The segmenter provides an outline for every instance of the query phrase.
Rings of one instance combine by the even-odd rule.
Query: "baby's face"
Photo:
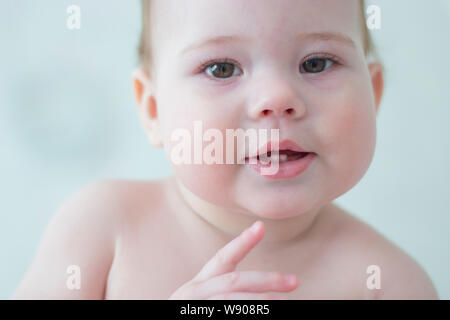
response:
[[[219,129],[225,138],[225,129],[279,129],[280,140],[290,139],[308,151],[314,152],[316,157],[305,172],[298,176],[287,179],[269,179],[259,174],[248,165],[236,164],[173,165],[176,177],[192,192],[204,200],[229,209],[266,218],[283,218],[300,214],[328,203],[351,188],[363,177],[373,158],[376,139],[376,103],[378,91],[372,89],[374,74],[368,68],[363,50],[362,23],[358,1],[312,0],[198,0],[194,1],[156,0],[153,6],[153,56],[155,68],[154,91],[161,137],[167,155],[170,160],[172,148],[180,143],[171,139],[172,132],[177,129],[187,129],[194,140],[194,121],[202,121],[204,133],[209,128]],[[216,66],[226,59],[228,64],[221,70]],[[204,42],[219,37],[217,41]]]

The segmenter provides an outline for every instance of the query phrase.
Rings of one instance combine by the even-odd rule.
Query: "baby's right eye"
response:
[[[206,63],[201,69],[205,72],[210,76],[214,78],[222,79],[226,79],[236,75],[239,75],[239,68],[235,66],[235,64],[227,60],[223,61],[210,63]]]

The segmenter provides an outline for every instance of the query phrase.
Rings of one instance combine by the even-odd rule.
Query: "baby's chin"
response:
[[[309,201],[304,201],[300,202],[295,199],[288,199],[273,196],[275,197],[254,197],[253,199],[249,197],[246,201],[237,200],[237,204],[240,206],[241,210],[255,216],[267,219],[284,219],[297,217],[310,211],[312,206],[311,206]]]
[[[316,205],[316,197],[317,193],[313,186],[308,185],[303,182],[277,183],[271,182],[263,183],[246,178],[238,178],[231,172],[222,168],[211,168],[191,167],[187,166],[183,168],[176,168],[176,176],[189,191],[195,197],[215,206],[223,208],[234,208],[231,210],[240,212],[248,215],[268,219],[283,219],[296,217],[308,212]]]
[[[218,192],[211,192],[211,190],[206,190],[202,188],[198,188],[191,190],[196,196],[209,203],[221,208],[230,210],[238,213],[257,218],[276,220],[294,218],[306,213],[310,211],[313,206],[310,200],[305,199],[300,195],[297,197],[292,197],[288,195],[281,196],[275,193],[270,196],[259,194],[253,194],[251,193],[238,195],[232,190],[227,190],[223,188]]]

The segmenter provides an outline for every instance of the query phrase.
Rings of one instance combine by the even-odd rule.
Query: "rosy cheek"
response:
[[[336,164],[344,162],[349,163],[355,163],[361,160],[367,163],[367,154],[373,153],[375,134],[375,124],[374,115],[371,109],[371,103],[363,87],[349,86],[340,88],[339,92],[328,96],[327,102],[323,101],[320,111],[320,123],[317,127],[319,139],[322,143],[322,152],[327,155],[329,161]]]
[[[222,201],[229,198],[223,194],[232,189],[233,181],[237,172],[236,166],[221,164],[207,164],[203,153],[208,145],[212,144],[212,140],[206,141],[204,135],[209,129],[213,128],[220,131],[225,139],[225,127],[221,128],[221,122],[208,119],[202,119],[202,130],[198,131],[198,135],[194,133],[194,119],[178,118],[178,120],[169,121],[165,123],[165,151],[177,178],[181,180],[194,194],[217,205],[227,205]],[[178,161],[182,157],[175,151],[180,149],[181,144],[185,142],[190,145],[190,156],[188,157],[191,164],[187,163],[174,163],[173,159],[176,152]],[[195,161],[194,150],[196,143],[200,148],[200,156],[196,158],[202,163],[199,164],[192,164]],[[176,129],[179,134],[177,139],[173,139],[171,135]],[[225,156],[226,152],[224,148],[222,152],[225,163]],[[197,142],[196,137],[200,137],[200,144]],[[227,147],[224,140],[223,140],[223,148]],[[187,138],[183,139],[179,136],[182,134]]]

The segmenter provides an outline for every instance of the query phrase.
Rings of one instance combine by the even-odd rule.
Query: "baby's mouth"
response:
[[[291,161],[295,161],[305,157],[310,153],[308,152],[299,152],[292,150],[287,149],[283,150],[279,150],[278,153],[269,151],[267,153],[259,155],[250,158],[248,157],[245,158],[245,163],[250,163],[251,160],[254,163],[270,164],[272,162],[277,162],[282,163]]]

